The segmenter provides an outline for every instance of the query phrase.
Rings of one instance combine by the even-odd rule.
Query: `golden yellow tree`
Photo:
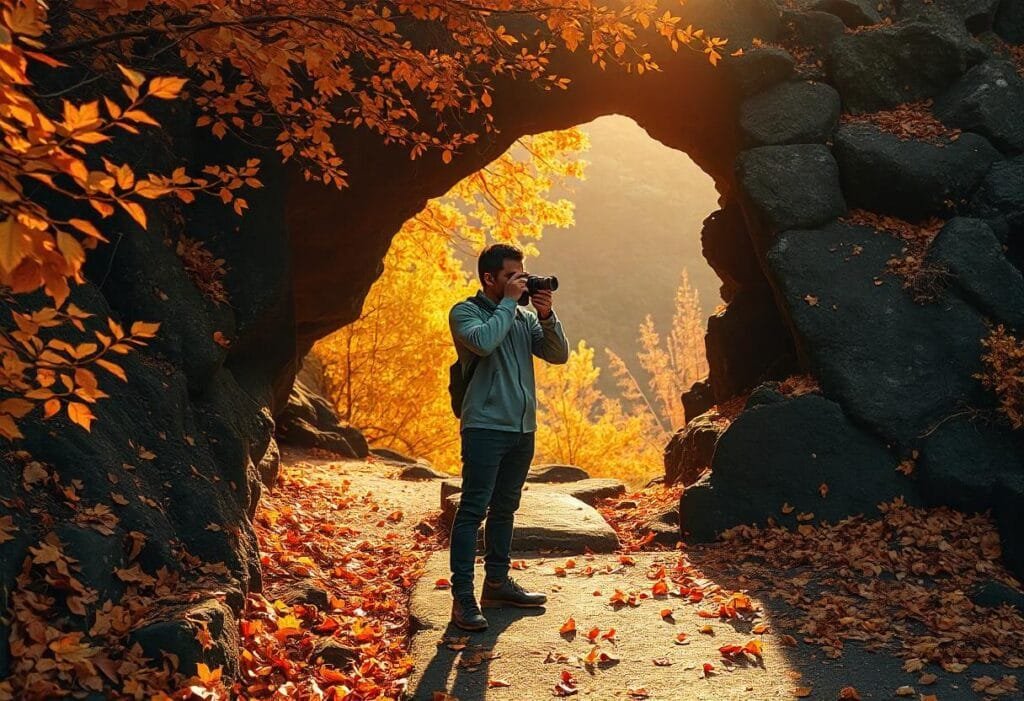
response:
[[[427,458],[445,470],[457,471],[460,465],[458,423],[451,412],[447,390],[447,366],[456,358],[446,318],[451,305],[478,289],[475,272],[464,270],[458,251],[469,257],[493,241],[513,242],[531,254],[545,227],[568,227],[573,223],[572,204],[566,200],[550,200],[546,194],[563,179],[583,176],[583,164],[577,155],[589,145],[584,134],[576,129],[531,137],[482,170],[461,181],[446,196],[429,202],[425,210],[406,224],[393,241],[386,258],[384,272],[368,294],[360,319],[319,343],[313,350],[323,363],[326,388],[342,419],[364,431],[370,443]]]
[[[595,386],[601,371],[594,364],[594,350],[581,339],[566,364],[557,366],[540,363],[536,368],[538,408],[537,461],[572,464],[584,468],[594,476],[613,477],[640,484],[660,469],[662,445],[650,440],[652,434],[649,415],[642,412],[627,413],[619,401],[608,397]]]
[[[681,398],[682,393],[694,383],[707,375],[708,367],[704,343],[704,324],[697,290],[691,286],[687,272],[684,268],[675,296],[675,307],[671,327],[663,343],[649,314],[640,326],[638,339],[642,349],[636,354],[641,366],[648,376],[648,392],[644,391],[640,383],[619,355],[606,348],[612,371],[626,400],[634,411],[649,413],[653,424],[660,430],[662,443],[672,431],[684,424],[685,418]]]

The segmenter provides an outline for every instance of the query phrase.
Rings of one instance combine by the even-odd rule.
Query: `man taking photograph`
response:
[[[508,244],[494,244],[480,254],[477,266],[482,288],[474,297],[456,304],[450,311],[449,322],[463,376],[473,372],[461,403],[462,491],[451,532],[450,560],[453,600],[452,621],[464,630],[483,630],[488,626],[474,595],[474,566],[478,528],[485,519],[485,577],[479,602],[484,606],[540,607],[547,601],[543,593],[528,592],[508,576],[514,517],[535,449],[536,399],[532,355],[554,364],[565,364],[570,352],[562,327],[552,308],[552,290],[537,290],[529,295],[537,314],[520,308],[519,301],[528,290],[522,250]]]

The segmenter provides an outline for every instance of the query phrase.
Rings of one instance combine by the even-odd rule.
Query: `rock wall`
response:
[[[980,339],[996,320],[1020,332],[1024,163],[1020,139],[1021,79],[1001,55],[1000,41],[1024,42],[1022,0],[882,2],[893,24],[878,25],[878,7],[858,0],[690,0],[686,12],[695,25],[712,27],[746,52],[714,70],[698,52],[658,53],[663,72],[637,77],[596,70],[585,55],[554,54],[551,69],[574,80],[571,91],[544,91],[535,82],[498,82],[494,95],[495,133],[445,167],[438,158],[410,161],[404,148],[386,145],[366,131],[337,134],[351,184],[340,193],[306,181],[295,171],[264,161],[265,186],[241,221],[211,202],[163,213],[145,233],[123,218],[114,221],[118,236],[89,260],[88,283],[74,293],[78,305],[123,321],[161,321],[160,339],[124,363],[131,380],[98,405],[92,434],[57,420],[27,425],[23,452],[0,456],[0,516],[11,516],[20,529],[0,547],[0,585],[12,607],[47,583],[28,550],[53,531],[98,605],[122,595],[126,584],[113,570],[136,565],[150,574],[165,566],[181,580],[177,590],[227,591],[216,608],[220,629],[230,631],[242,594],[261,585],[251,518],[274,456],[273,418],[284,406],[299,360],[316,339],[355,319],[394,233],[428,201],[501,154],[518,136],[577,125],[609,112],[629,115],[665,145],[685,151],[716,180],[722,209],[707,220],[702,236],[706,256],[722,278],[728,307],[708,324],[710,377],[686,398],[688,416],[753,389],[746,407],[717,441],[710,480],[686,492],[681,509],[684,528],[703,538],[738,522],[764,520],[784,502],[834,518],[867,510],[875,502],[903,493],[911,501],[954,503],[967,509],[994,507],[1009,564],[1024,572],[1020,517],[1024,504],[1021,437],[992,419],[994,400],[971,375],[980,369]],[[921,303],[886,266],[904,242],[870,227],[839,221],[853,207],[916,220],[936,215],[948,220],[927,255],[946,271],[930,302]],[[893,137],[870,126],[841,124],[838,116],[933,97],[935,116],[965,133],[945,147]],[[168,154],[146,154],[156,162],[238,162],[254,154],[244,144],[216,141],[194,129],[188,113],[158,115],[168,127]],[[185,232],[226,261],[228,305],[209,301],[173,249]],[[760,383],[808,372],[820,382],[820,396],[787,397]],[[109,537],[90,527],[81,510],[110,500],[113,491],[124,499]],[[910,479],[894,472],[894,465],[916,450],[921,459]],[[0,677],[15,670],[6,645],[0,645]],[[162,621],[135,633],[154,647]],[[820,508],[819,484],[830,483],[828,508]],[[6,639],[11,616],[0,617],[0,638]],[[187,666],[204,656],[179,653]]]

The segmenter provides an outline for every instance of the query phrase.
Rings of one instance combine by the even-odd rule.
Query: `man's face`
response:
[[[505,259],[503,262],[503,268],[495,274],[485,273],[485,288],[494,290],[502,294],[509,279],[517,274],[525,272],[522,262],[511,259]]]

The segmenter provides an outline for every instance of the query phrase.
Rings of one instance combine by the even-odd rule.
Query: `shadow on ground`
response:
[[[772,573],[764,572],[753,578],[749,567],[740,572],[702,567],[701,549],[692,549],[689,558],[713,582],[731,590],[747,589],[770,632],[760,637],[752,633],[753,622],[698,617],[701,607],[676,596],[651,596],[652,574],[663,565],[671,572],[678,553],[637,553],[634,566],[623,566],[616,555],[575,556],[576,566],[564,577],[555,576],[554,567],[564,565],[566,558],[524,557],[528,569],[514,574],[525,586],[549,592],[548,606],[539,610],[485,609],[491,627],[485,632],[470,634],[449,625],[450,593],[432,585],[438,578],[447,577],[447,552],[434,553],[412,597],[411,610],[418,627],[410,646],[416,667],[410,679],[408,699],[432,701],[435,691],[445,691],[461,701],[500,700],[514,701],[553,698],[552,691],[564,668],[578,679],[578,696],[590,699],[631,699],[630,690],[645,689],[649,699],[715,701],[795,698],[795,689],[807,688],[811,699],[835,700],[846,685],[856,688],[861,699],[892,699],[900,686],[914,687],[913,699],[932,693],[943,701],[981,698],[969,689],[973,678],[987,674],[997,679],[1014,670],[975,664],[964,674],[950,674],[934,666],[927,669],[939,678],[929,686],[919,683],[920,673],[903,672],[903,660],[888,651],[870,652],[857,645],[848,645],[839,659],[828,659],[819,647],[803,643],[795,622],[797,612],[784,601],[771,597]],[[725,664],[718,648],[725,645],[743,645],[754,637],[762,640],[763,657],[732,665]],[[603,633],[615,627],[615,641],[597,640],[600,649],[618,659],[592,667],[582,662],[593,647],[585,634],[595,626]],[[616,590],[648,594],[634,606],[613,607],[608,601]],[[481,648],[492,648],[496,658],[460,667],[459,658]],[[443,638],[468,637],[465,651],[438,644]],[[559,629],[571,615],[578,629],[576,636],[560,636]],[[783,633],[798,639],[796,647],[783,646]],[[488,688],[488,679],[507,681],[510,686]],[[679,632],[686,633],[685,645],[675,644]],[[705,662],[715,667],[708,675],[704,670]],[[672,609],[671,616],[662,617],[663,609]]]

